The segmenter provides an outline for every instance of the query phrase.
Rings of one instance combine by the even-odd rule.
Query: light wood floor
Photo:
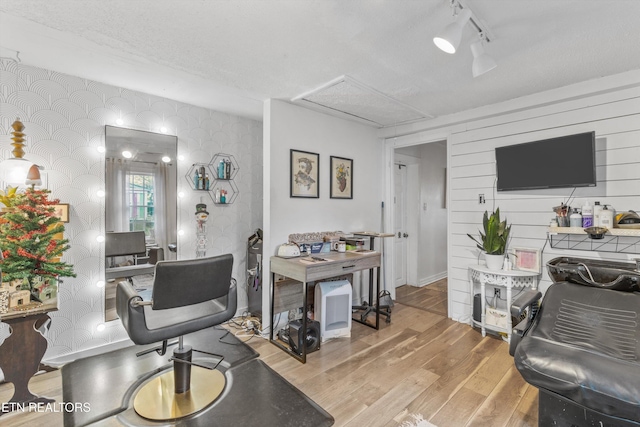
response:
[[[265,362],[335,417],[336,426],[360,427],[365,426],[398,426],[408,418],[408,414],[420,414],[439,427],[478,426],[537,426],[537,390],[525,383],[515,368],[504,341],[490,337],[482,338],[480,333],[469,326],[449,320],[444,316],[398,303],[394,306],[391,325],[382,321],[380,331],[353,322],[351,338],[335,339],[322,344],[321,350],[308,355],[308,363],[301,364],[267,341],[254,336],[248,343],[258,351]],[[62,426],[62,414],[17,413],[0,417],[0,426]],[[30,383],[32,392],[54,398],[60,403],[62,396],[60,373],[56,371],[35,376]],[[11,384],[1,384],[0,389],[0,402],[7,402],[13,392]]]
[[[408,285],[401,286],[396,288],[396,302],[414,307],[445,316],[447,316],[447,300],[448,284],[447,277],[425,286],[421,287],[416,287]]]

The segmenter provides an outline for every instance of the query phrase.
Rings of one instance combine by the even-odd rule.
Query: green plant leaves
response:
[[[497,255],[501,255],[505,254],[511,227],[510,225],[507,225],[506,219],[501,222],[499,208],[489,216],[488,212],[486,210],[483,216],[483,226],[484,232],[479,232],[480,236],[480,240],[477,239],[469,234],[467,234],[476,244],[479,249],[484,251],[488,254]]]

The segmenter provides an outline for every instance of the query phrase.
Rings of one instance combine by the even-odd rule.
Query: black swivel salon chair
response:
[[[539,389],[539,426],[578,427],[588,426],[611,427],[640,426],[640,272],[634,264],[564,257],[551,260],[546,266],[554,282],[548,289],[538,310],[539,291],[524,291],[513,303],[510,314],[518,319],[524,313],[529,313],[528,317],[514,328],[509,348],[517,368],[525,380]]]
[[[161,355],[165,354],[168,345],[168,340],[178,337],[178,346],[169,360],[173,362],[173,369],[152,379],[140,388],[134,399],[134,410],[142,417],[154,420],[166,420],[180,418],[200,411],[219,397],[225,386],[225,375],[215,369],[223,357],[183,346],[183,335],[223,323],[234,316],[237,305],[237,294],[235,282],[232,278],[233,255],[228,254],[214,257],[175,261],[161,261],[156,264],[152,296],[152,301],[144,301],[127,281],[120,282],[117,287],[116,302],[117,312],[131,340],[138,345],[162,342],[161,346],[141,352],[138,356],[155,351]],[[217,364],[192,362],[192,352],[204,353],[215,358]]]

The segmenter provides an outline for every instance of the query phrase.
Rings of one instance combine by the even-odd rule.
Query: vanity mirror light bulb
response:
[[[178,194],[179,199],[180,198],[184,198],[185,197],[185,193],[182,191],[181,190]]]
[[[169,163],[171,160],[172,159],[168,156],[163,156],[161,160],[165,163]]]
[[[96,237],[96,241],[100,243],[104,242],[105,240],[105,236],[101,235],[99,235]]]
[[[160,127],[160,132],[163,133],[167,133],[167,128],[165,126],[161,126],[163,127]]]
[[[106,327],[104,323],[100,323],[96,326],[96,330],[99,332],[100,332],[104,331]]]
[[[178,230],[178,235],[183,236],[184,234],[184,230]]]
[[[126,150],[121,153],[123,157],[127,158],[127,159],[132,157],[134,155],[129,151]]]
[[[106,194],[104,190],[98,190],[96,193],[97,196],[101,198],[105,196],[105,194]]]
[[[95,149],[100,153],[105,153],[106,151],[106,147],[104,146],[99,146]]]
[[[178,155],[178,160],[183,161],[185,159],[184,155]]]
[[[115,125],[122,126],[124,123],[123,119],[119,118],[117,119],[116,119],[115,123],[117,124]]]
[[[105,281],[104,281],[101,280],[96,282],[96,287],[101,288],[103,288],[105,285]]]

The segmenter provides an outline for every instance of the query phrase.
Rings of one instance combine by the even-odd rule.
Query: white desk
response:
[[[536,291],[540,274],[533,272],[515,270],[507,271],[497,271],[491,270],[483,265],[472,265],[468,267],[469,272],[469,276],[471,300],[471,320],[473,324],[481,328],[482,336],[486,336],[486,329],[498,332],[503,332],[507,334],[507,341],[511,341],[512,327],[510,309],[512,302],[512,287],[530,287]],[[486,285],[494,286],[498,286],[506,288],[507,319],[507,327],[503,328],[492,325],[486,325],[486,294],[485,296]],[[480,284],[481,306],[481,322],[473,320],[473,306],[474,286],[475,282]]]

